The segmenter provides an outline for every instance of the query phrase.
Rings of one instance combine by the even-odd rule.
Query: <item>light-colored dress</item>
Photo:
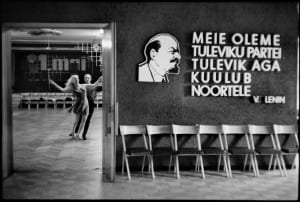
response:
[[[73,94],[76,100],[72,108],[73,109],[73,113],[83,115],[87,115],[89,112],[89,107],[87,98],[86,89],[84,88],[79,88],[79,90],[75,90],[74,89]]]

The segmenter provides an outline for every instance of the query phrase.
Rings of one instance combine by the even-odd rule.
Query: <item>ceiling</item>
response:
[[[103,37],[104,30],[101,28],[40,28],[34,28],[17,28],[11,29],[11,36],[12,48],[13,50],[30,51],[77,51],[75,52],[81,51],[82,47],[87,45],[85,44],[101,44],[101,40]]]
[[[48,44],[48,39],[50,43],[74,43],[90,41],[97,40],[101,40],[101,39],[103,35],[103,29],[78,29],[60,28],[56,29],[40,28],[36,29],[32,28],[27,28],[25,29],[16,29],[12,30],[11,35],[12,39],[11,37],[13,43],[28,43],[32,44],[37,43],[44,43]]]

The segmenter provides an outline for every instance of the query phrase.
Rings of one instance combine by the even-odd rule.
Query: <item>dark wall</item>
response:
[[[118,84],[118,100],[120,104],[120,123],[125,124],[138,123],[136,124],[192,123],[263,123],[267,124],[277,122],[294,123],[296,115],[296,69],[297,15],[295,4],[267,4],[207,3],[191,3],[187,4],[175,3],[165,3],[163,4],[154,4],[127,6],[125,10],[131,10],[132,15],[125,15],[123,19],[118,25],[117,46],[121,54],[118,54]],[[221,97],[190,97],[189,92],[189,82],[188,77],[191,70],[191,35],[192,31],[208,31],[232,33],[236,32],[247,33],[277,33],[281,35],[281,41],[283,56],[281,63],[282,72],[277,74],[267,73],[256,74],[252,84],[253,94],[264,95],[286,95],[287,103],[283,105],[251,104],[247,98]],[[174,34],[179,41],[182,55],[180,76],[170,76],[170,84],[159,84],[137,83],[134,74],[137,64],[143,60],[143,46],[150,37],[158,32],[168,32]]]
[[[224,123],[244,124],[253,123],[263,124],[282,123],[296,123],[296,83],[298,20],[296,3],[227,3],[223,2],[213,3],[201,3],[191,2],[187,3],[175,2],[153,3],[154,2],[142,3],[134,2],[110,3],[70,1],[64,2],[13,2],[7,2],[2,7],[2,20],[6,22],[57,22],[98,23],[115,21],[117,25],[117,97],[119,104],[119,124],[160,124],[179,123],[184,124],[207,123],[215,124]],[[252,104],[247,98],[227,97],[190,97],[189,92],[189,73],[191,69],[191,44],[193,31],[207,31],[233,33],[237,32],[246,33],[261,33],[280,34],[283,58],[280,63],[282,69],[281,73],[265,73],[257,74],[252,82],[252,94],[267,95],[286,95],[286,104]],[[169,32],[176,36],[180,44],[181,54],[181,74],[177,76],[169,76],[170,83],[164,84],[138,83],[136,73],[138,64],[144,60],[143,51],[144,45],[151,36],[161,32]],[[121,144],[117,138],[117,155],[120,156]]]

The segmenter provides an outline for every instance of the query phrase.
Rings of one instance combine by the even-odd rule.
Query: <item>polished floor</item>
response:
[[[260,177],[253,177],[252,172],[245,172],[234,170],[232,179],[227,179],[224,173],[220,173],[206,169],[206,180],[202,179],[200,174],[192,171],[182,171],[180,180],[176,179],[175,175],[166,171],[156,171],[156,180],[152,180],[151,175],[147,173],[132,172],[132,181],[128,181],[127,175],[118,172],[114,183],[102,181],[101,172],[101,142],[102,112],[101,108],[96,109],[86,141],[71,139],[68,135],[71,130],[71,126],[74,116],[62,109],[46,109],[32,110],[14,108],[13,117],[13,126],[14,160],[15,170],[14,174],[4,180],[2,184],[2,194],[4,199],[161,199],[234,200],[298,200],[298,170],[288,170],[288,177],[281,177],[278,170],[267,171],[262,169]]]

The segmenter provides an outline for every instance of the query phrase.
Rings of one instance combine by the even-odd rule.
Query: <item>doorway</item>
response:
[[[103,75],[102,96],[100,96],[89,129],[96,133],[95,138],[91,137],[90,141],[98,141],[94,148],[100,150],[100,155],[97,159],[97,152],[94,153],[96,163],[93,169],[101,169],[104,180],[114,181],[115,173],[115,137],[117,122],[116,97],[115,90],[116,86],[115,63],[115,23],[88,24],[84,23],[9,23],[2,26],[2,127],[2,179],[12,174],[16,166],[14,162],[16,152],[13,145],[19,140],[12,137],[15,137],[14,131],[23,131],[21,126],[27,121],[31,123],[26,127],[25,134],[31,134],[27,139],[32,138],[31,144],[38,144],[42,146],[37,149],[47,151],[45,156],[38,156],[44,164],[41,167],[53,166],[50,162],[51,157],[47,149],[57,142],[56,148],[51,148],[55,159],[55,151],[62,151],[58,155],[56,152],[56,158],[68,156],[63,148],[59,149],[59,145],[62,147],[69,143],[64,144],[59,141],[68,141],[68,134],[71,128],[65,129],[72,121],[71,114],[67,115],[64,108],[66,103],[61,103],[62,109],[57,109],[59,103],[51,109],[45,106],[40,108],[41,98],[36,103],[32,102],[24,106],[29,108],[18,111],[19,107],[24,107],[14,100],[23,93],[30,91],[30,96],[39,93],[43,93],[54,90],[48,86],[43,88],[42,83],[50,76],[59,80],[64,83],[70,72],[79,70],[82,74],[87,73],[98,76],[100,75],[96,68],[99,67]],[[26,59],[29,64],[23,74],[14,72],[19,70],[15,68],[16,57]],[[59,132],[64,134],[52,134],[51,128],[60,128]],[[16,120],[17,125],[13,124],[14,117],[22,117],[24,120]],[[51,118],[46,120],[47,124],[43,125],[44,122],[38,116]],[[41,134],[41,130],[45,137],[43,138],[32,135],[33,134]],[[74,155],[85,155],[77,151],[73,149]],[[25,78],[26,85],[22,85],[19,81]],[[86,144],[90,140],[72,143]],[[17,134],[26,139],[21,132]],[[34,112],[34,116],[30,116],[30,111]],[[101,127],[92,127],[92,123]],[[24,33],[28,34],[30,32],[30,36],[25,37]],[[80,80],[83,81],[82,75],[79,74]],[[69,166],[74,168],[74,162]],[[84,150],[84,145],[81,145],[81,149]],[[61,140],[55,139],[55,135]],[[26,159],[26,155],[20,156]],[[56,165],[56,169],[62,168]],[[92,35],[96,33],[99,37]],[[72,158],[72,153],[68,157]],[[66,165],[62,164],[60,165],[66,167]],[[63,121],[59,121],[62,117]],[[17,103],[18,107],[14,106]]]

